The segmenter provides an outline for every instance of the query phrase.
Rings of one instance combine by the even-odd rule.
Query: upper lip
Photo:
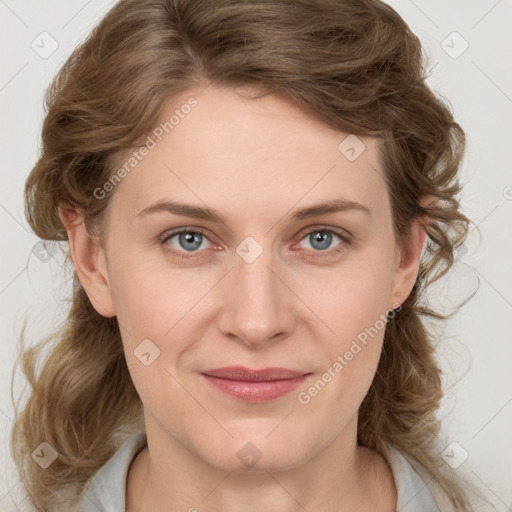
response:
[[[260,369],[252,369],[240,366],[234,367],[226,367],[209,370],[202,372],[204,374],[209,376],[231,380],[255,382],[282,380],[287,380],[306,375],[306,373],[299,371],[283,368],[276,368],[276,367]]]

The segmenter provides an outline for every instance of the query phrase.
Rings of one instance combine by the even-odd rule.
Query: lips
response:
[[[273,400],[288,393],[300,385],[310,374],[290,369],[279,368],[252,369],[240,367],[227,367],[210,370],[200,373],[212,387],[220,391],[242,400],[254,402],[259,402]]]
[[[253,370],[243,367],[226,367],[203,372],[203,373],[210,376],[231,380],[254,382],[265,382],[279,380],[286,380],[295,378],[306,374],[305,373],[293,370],[281,368],[270,368]]]

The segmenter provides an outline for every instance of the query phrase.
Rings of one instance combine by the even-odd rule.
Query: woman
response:
[[[442,394],[440,375],[425,317],[443,318],[421,301],[426,287],[451,268],[453,252],[466,238],[468,220],[459,210],[457,177],[465,136],[446,106],[426,85],[419,41],[395,11],[378,0],[238,1],[226,0],[121,0],[63,66],[49,90],[41,156],[26,182],[27,219],[39,238],[68,242],[74,275],[73,303],[65,325],[46,343],[56,342],[38,375],[34,363],[44,345],[23,353],[24,370],[34,389],[23,411],[18,415],[12,441],[20,469],[29,457],[22,478],[38,510],[167,511],[296,511],[419,511],[472,510],[465,487],[446,471],[435,441],[440,428],[436,413]]]

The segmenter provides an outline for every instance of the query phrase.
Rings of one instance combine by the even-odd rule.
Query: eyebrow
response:
[[[223,216],[211,209],[172,201],[165,200],[159,201],[143,209],[136,217],[140,217],[155,213],[170,213],[213,222],[226,224],[226,220]],[[314,205],[295,211],[292,217],[293,220],[301,220],[321,215],[353,210],[362,212],[366,214],[371,214],[370,209],[359,203],[353,201],[342,199],[335,199],[327,202]]]

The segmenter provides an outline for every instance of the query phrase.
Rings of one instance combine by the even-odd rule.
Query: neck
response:
[[[377,509],[383,512],[394,511],[396,507],[396,490],[390,469],[384,459],[374,452],[357,445],[356,440],[357,423],[353,422],[333,442],[307,461],[298,462],[291,467],[274,467],[270,464],[258,464],[258,469],[234,470],[213,466],[178,442],[156,423],[146,421],[148,444],[135,458],[129,470],[127,481],[126,512],[140,512],[147,510],[167,512],[169,508],[191,512],[254,512],[263,510],[285,512],[333,510],[340,512],[356,510],[363,512]]]

